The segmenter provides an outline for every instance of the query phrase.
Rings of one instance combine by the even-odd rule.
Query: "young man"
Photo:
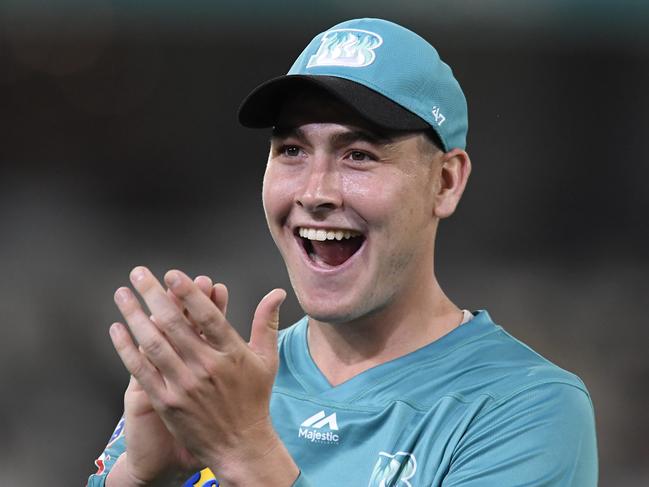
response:
[[[224,318],[228,291],[203,276],[193,281],[180,271],[169,271],[163,279],[167,289],[143,266],[132,270],[131,282],[149,308],[151,318],[128,288],[119,288],[115,298],[128,326],[117,323],[110,328],[113,343],[132,378],[125,397],[125,415],[99,462],[100,472],[89,479],[89,486],[189,485],[256,486],[432,486],[597,485],[597,460],[593,411],[586,388],[577,377],[554,366],[494,324],[486,311],[471,313],[456,306],[443,292],[434,275],[434,244],[439,221],[455,212],[472,167],[465,149],[467,119],[465,98],[451,71],[427,42],[405,28],[376,18],[346,21],[315,37],[285,76],[265,83],[252,92],[240,108],[240,122],[249,127],[274,127],[262,196],[269,229],[285,261],[292,285],[307,317],[278,335],[279,307],[286,293],[276,289],[261,300],[253,319],[250,343],[245,343]]]

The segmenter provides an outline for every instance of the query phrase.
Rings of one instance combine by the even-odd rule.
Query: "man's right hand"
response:
[[[124,404],[126,447],[126,452],[119,457],[106,479],[106,487],[125,487],[182,485],[194,473],[203,468],[183,446],[178,443],[168,430],[154,409],[147,395],[132,375],[125,394]],[[201,276],[194,279],[197,285],[217,306],[224,315],[227,309],[228,293],[224,285],[220,284],[212,286],[212,281],[207,277]],[[183,307],[172,293],[167,292],[178,306]]]

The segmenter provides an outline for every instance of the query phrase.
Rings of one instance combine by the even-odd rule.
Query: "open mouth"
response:
[[[303,247],[309,259],[316,264],[325,267],[336,267],[342,265],[354,255],[361,247],[365,239],[362,233],[353,230],[333,229],[318,229],[306,227],[300,227],[295,230],[295,233]]]

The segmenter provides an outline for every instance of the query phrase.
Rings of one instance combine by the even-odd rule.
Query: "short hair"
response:
[[[433,145],[435,149],[439,151],[443,151],[443,145],[441,142],[439,135],[431,128],[431,129],[426,130],[425,129],[424,134],[427,140]]]

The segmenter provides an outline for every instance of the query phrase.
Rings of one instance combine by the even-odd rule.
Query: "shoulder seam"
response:
[[[474,419],[476,420],[515,397],[534,389],[553,384],[564,385],[577,390],[584,394],[589,401],[592,410],[594,409],[590,395],[585,388],[568,381],[554,379],[550,380],[542,381],[529,384],[505,396],[496,399],[492,397],[494,399],[493,403],[478,414]]]

